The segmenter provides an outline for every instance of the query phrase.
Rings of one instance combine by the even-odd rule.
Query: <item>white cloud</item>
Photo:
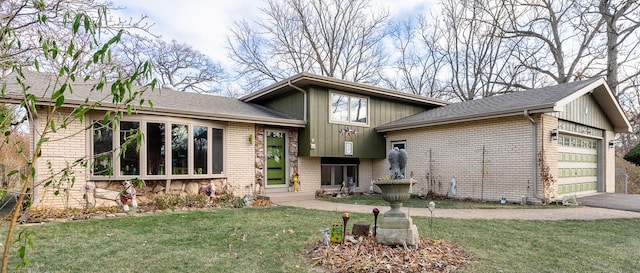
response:
[[[224,0],[220,1],[184,0],[179,1],[157,0],[137,0],[133,1],[121,0],[112,0],[113,5],[125,8],[117,11],[116,15],[124,18],[137,17],[143,14],[149,17],[148,21],[156,24],[151,30],[154,34],[161,35],[163,40],[169,41],[173,39],[189,44],[199,51],[224,64],[229,64],[226,48],[226,36],[229,32],[233,22],[242,19],[252,20],[258,17],[260,13],[259,8],[264,5],[264,1],[248,0]],[[397,0],[393,1],[381,0],[373,0],[371,4],[377,7],[388,7],[393,17],[400,17],[415,13],[418,9],[423,10],[429,8],[436,0]]]
[[[243,0],[223,1],[206,1],[190,0],[174,1],[140,0],[133,1],[119,0],[113,0],[114,5],[126,8],[116,12],[119,16],[127,18],[131,17],[135,18],[144,15],[149,16],[148,21],[156,24],[151,30],[153,34],[162,35],[161,39],[168,41],[173,39],[189,44],[199,51],[209,56],[216,61],[223,61],[226,57],[225,37],[234,20],[238,20],[242,18],[255,18],[259,12],[258,5],[260,1]]]

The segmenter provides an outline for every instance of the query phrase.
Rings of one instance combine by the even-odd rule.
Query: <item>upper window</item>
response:
[[[368,124],[368,99],[363,97],[350,96],[336,93],[330,93],[330,119],[332,122],[347,123],[352,123],[364,125]]]
[[[224,133],[223,129],[197,124],[164,122],[130,121],[122,121],[116,126],[98,121],[94,121],[92,133],[92,148],[91,153],[94,158],[92,165],[92,176],[96,178],[103,177],[128,178],[132,177],[155,178],[171,176],[188,178],[193,176],[216,175],[224,174]],[[135,135],[141,131],[145,134],[141,144]],[[120,154],[114,158],[114,154]]]

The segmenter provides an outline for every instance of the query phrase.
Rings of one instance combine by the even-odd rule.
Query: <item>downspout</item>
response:
[[[292,84],[290,80],[286,83],[291,87],[294,88],[294,89],[303,93],[304,101],[304,106],[303,104],[304,110],[303,108],[304,121],[307,122],[307,91],[299,87]]]
[[[543,200],[544,198],[538,194],[538,184],[537,161],[537,124],[533,118],[529,114],[528,110],[524,110],[524,115],[532,124],[532,158],[533,162],[532,167],[532,177],[533,197],[538,199]]]
[[[303,120],[306,122],[304,123],[308,122],[307,113],[308,105],[307,107],[307,102],[308,96],[307,91],[295,85],[294,86],[290,80],[287,83],[287,85],[298,91],[303,93]],[[296,163],[296,169],[292,171],[295,174],[300,174],[299,161],[300,160],[298,156],[299,154],[299,150],[298,150],[295,155],[298,159],[298,163]],[[298,134],[298,140],[296,145],[300,146],[300,134]],[[295,185],[297,184],[293,181],[292,182],[294,186],[294,191],[299,191],[297,190]],[[296,176],[295,179],[301,179]],[[298,183],[298,189],[300,187]],[[294,177],[291,179],[294,180]],[[265,177],[266,179],[266,175],[265,173]]]

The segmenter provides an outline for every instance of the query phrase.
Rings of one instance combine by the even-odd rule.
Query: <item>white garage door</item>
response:
[[[596,192],[598,188],[598,140],[596,139],[561,134],[558,139],[558,169],[559,183],[558,194],[561,195],[577,193],[583,193]]]

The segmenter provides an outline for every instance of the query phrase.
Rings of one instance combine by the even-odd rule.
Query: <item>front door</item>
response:
[[[266,187],[280,187],[278,186],[287,187],[286,172],[287,163],[286,156],[286,133],[279,131],[266,131],[266,182]]]

